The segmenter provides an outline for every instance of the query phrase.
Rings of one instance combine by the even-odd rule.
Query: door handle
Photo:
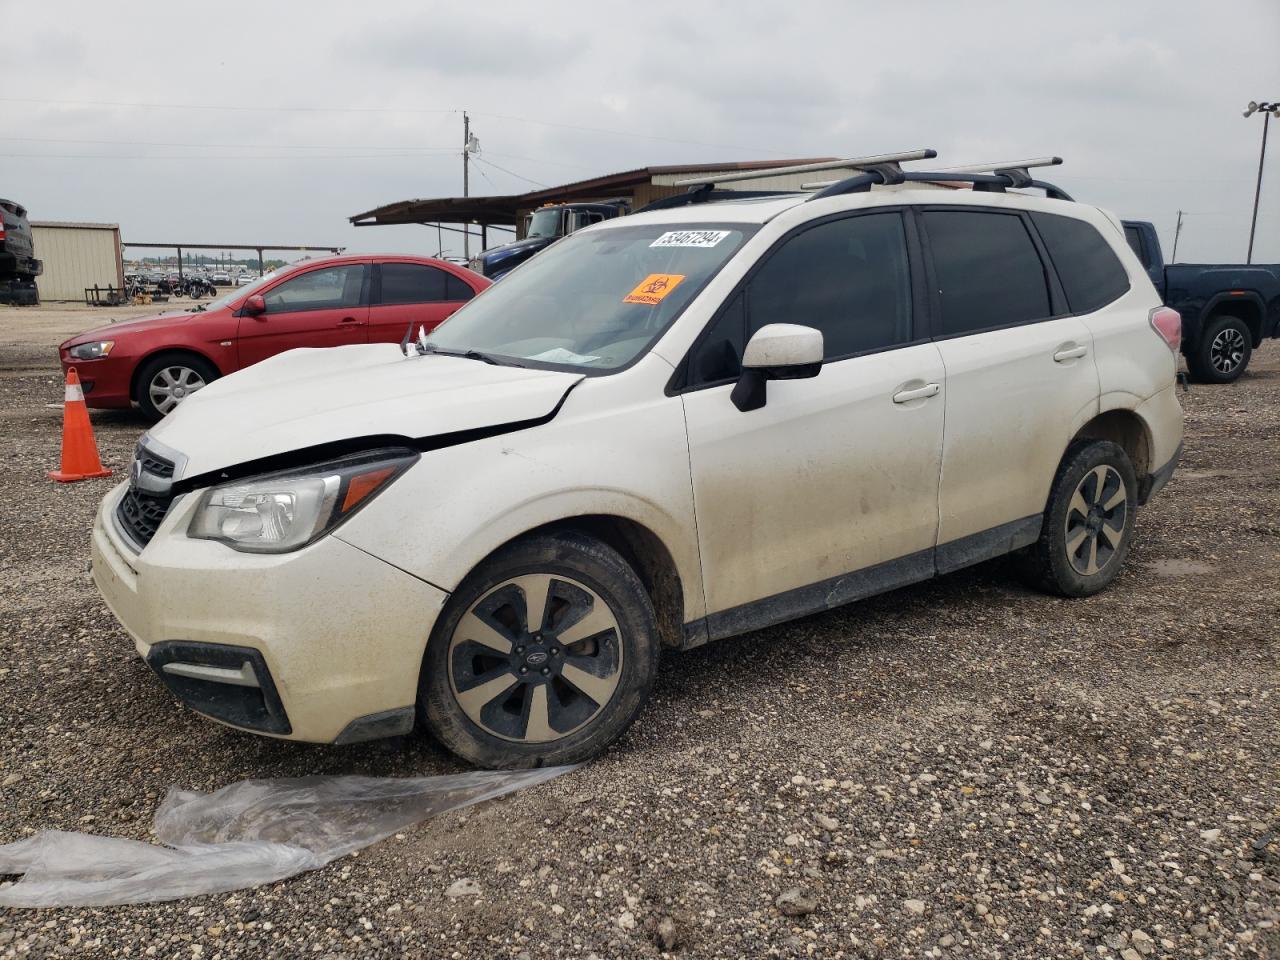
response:
[[[937,383],[928,383],[920,387],[899,391],[893,395],[892,399],[895,404],[903,404],[914,400],[932,397],[939,393],[941,386]]]
[[[360,321],[355,317],[349,316],[344,318],[340,321],[340,325],[359,323]]]
[[[1082,358],[1087,355],[1088,347],[1081,345],[1065,346],[1057,351],[1053,355],[1053,360],[1058,363],[1063,363],[1070,360]]]

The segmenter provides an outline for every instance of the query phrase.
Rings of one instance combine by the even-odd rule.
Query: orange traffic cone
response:
[[[103,468],[98,454],[83,393],[76,370],[72,367],[68,369],[65,390],[61,469],[47,473],[48,477],[58,482],[70,482],[78,480],[111,476],[111,471]]]

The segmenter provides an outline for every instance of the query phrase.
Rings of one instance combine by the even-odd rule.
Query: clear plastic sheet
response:
[[[421,778],[322,777],[240,781],[209,794],[171,788],[157,811],[152,829],[163,846],[141,841],[49,830],[0,847],[0,875],[24,875],[15,883],[0,886],[0,907],[94,906],[162,901],[258,886],[321,867],[335,859],[372,844],[426,818],[547,781],[573,768],[558,767],[527,771],[481,772]]]

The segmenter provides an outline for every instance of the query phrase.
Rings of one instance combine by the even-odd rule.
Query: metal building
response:
[[[119,224],[44,221],[31,223],[35,255],[44,262],[43,274],[36,280],[40,296],[44,301],[83,301],[86,288],[111,286],[123,288],[124,276]]]

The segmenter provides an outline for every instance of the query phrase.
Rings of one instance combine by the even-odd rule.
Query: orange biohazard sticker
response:
[[[657,305],[684,279],[685,275],[659,274],[650,274],[624,298],[623,302],[636,304]]]

